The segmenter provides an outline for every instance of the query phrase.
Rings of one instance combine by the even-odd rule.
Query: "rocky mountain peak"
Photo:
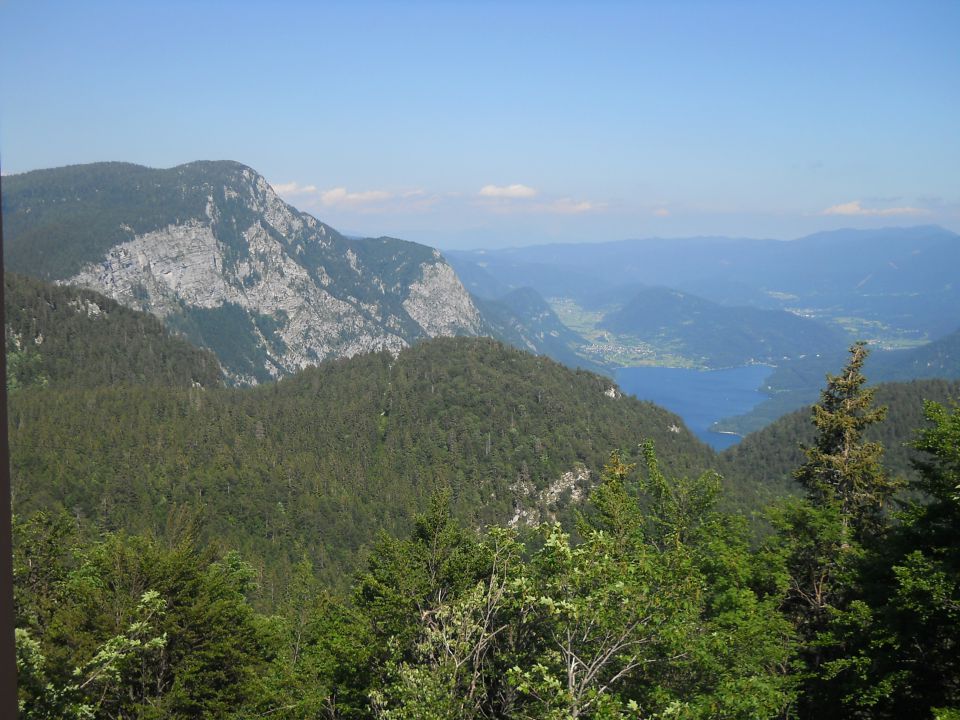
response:
[[[28,173],[5,179],[4,215],[13,217],[8,259],[17,270],[96,290],[127,306],[149,311],[199,344],[215,351],[228,377],[237,382],[253,383],[287,374],[324,360],[383,348],[395,352],[422,337],[481,333],[483,322],[469,294],[438,250],[392,238],[352,239],[284,202],[262,176],[240,163],[204,160],[161,171],[123,163],[104,163]]]

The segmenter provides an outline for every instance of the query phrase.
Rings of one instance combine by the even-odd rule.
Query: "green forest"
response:
[[[960,411],[956,384],[931,382],[869,387],[862,372],[867,350],[859,343],[828,379],[817,404],[718,456],[662,408],[621,395],[608,378],[568,368],[487,339],[449,338],[421,343],[399,354],[375,353],[329,363],[256,388],[224,388],[208,353],[183,351],[180,340],[146,317],[71,289],[21,283],[8,297],[9,411],[15,535],[14,584],[21,715],[25,718],[952,718],[960,717],[960,546]]]

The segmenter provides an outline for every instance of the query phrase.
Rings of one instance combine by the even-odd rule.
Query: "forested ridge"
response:
[[[460,338],[426,342],[396,356],[384,352],[323,364],[277,384],[251,389],[211,389],[126,385],[65,389],[33,387],[12,394],[9,411],[14,501],[18,512],[58,507],[107,529],[160,532],[174,508],[189,508],[204,515],[205,536],[244,550],[270,580],[289,575],[289,566],[306,550],[324,578],[338,580],[355,567],[357,551],[381,529],[402,532],[436,487],[450,487],[455,515],[472,525],[507,521],[521,508],[536,520],[564,516],[574,494],[583,494],[589,482],[580,467],[596,475],[612,447],[634,447],[640,438],[653,438],[662,448],[670,471],[700,473],[710,465],[713,455],[667,410],[620,395],[611,398],[611,380],[516,351],[492,340]],[[581,478],[549,495],[566,472]]]
[[[741,472],[700,443],[667,410],[620,395],[608,378],[566,368],[487,339],[453,338],[422,343],[397,355],[375,353],[323,364],[277,383],[242,390],[197,382],[210,357],[199,353],[181,367],[145,362],[136,375],[117,377],[106,360],[95,370],[57,359],[71,344],[37,343],[40,373],[8,377],[15,522],[15,587],[22,715],[26,718],[714,718],[953,717],[960,703],[957,656],[960,561],[955,542],[960,520],[960,409],[921,401],[956,394],[956,386],[918,383],[868,390],[860,373],[865,350],[855,345],[847,369],[830,379],[813,416],[808,410],[740,452]],[[150,350],[178,341],[88,297]],[[906,456],[891,447],[913,437],[915,466],[905,495],[898,481]],[[117,358],[116,335],[104,334],[96,357]],[[54,307],[86,308],[65,288]],[[758,536],[749,515],[765,517],[766,534]],[[914,499],[890,513],[894,494]]]
[[[694,365],[716,368],[729,367],[758,362],[778,364],[788,357],[795,357],[805,353],[839,351],[847,341],[845,334],[833,327],[787,311],[721,305],[693,295],[662,287],[651,287],[638,290],[617,310],[606,315],[601,324],[603,328],[634,337],[659,347],[665,345],[674,348],[678,355],[693,361]]]

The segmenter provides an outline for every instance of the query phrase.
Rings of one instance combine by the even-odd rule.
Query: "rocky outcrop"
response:
[[[556,522],[559,509],[580,503],[586,498],[586,490],[590,484],[591,473],[584,465],[577,463],[572,470],[563,473],[538,492],[532,482],[519,480],[510,486],[514,496],[514,515],[507,521],[508,527],[517,527],[523,525],[534,527],[543,522]]]
[[[439,252],[435,251],[434,262],[421,264],[421,278],[410,286],[408,295],[402,304],[405,310],[429,336],[451,336],[459,334],[478,334],[481,330],[481,317],[471,298],[450,266],[442,261]]]

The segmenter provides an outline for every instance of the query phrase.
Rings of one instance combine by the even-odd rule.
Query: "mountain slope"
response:
[[[868,367],[875,378],[879,381],[897,381],[928,378],[937,378],[960,379],[960,328],[929,343],[909,350],[880,352],[874,353],[871,359],[872,363]]]
[[[162,171],[121,163],[105,163],[31,172],[4,178],[5,253],[9,269],[94,289],[130,307],[149,311],[217,354],[229,377],[238,382],[255,382],[281,376],[331,357],[342,357],[383,348],[395,351],[425,337],[479,333],[481,326],[480,314],[453,271],[435,249],[390,238],[352,240],[283,202],[264,179],[249,168],[234,162],[196,162]]]
[[[765,382],[765,391],[771,394],[771,398],[763,402],[746,414],[723,419],[715,425],[717,429],[746,434],[759,429],[787,413],[815,401],[825,376],[844,364],[845,355],[840,352],[812,356],[786,363],[775,369]],[[927,344],[912,349],[891,351],[878,350],[870,354],[865,365],[865,371],[869,378],[878,383],[938,378],[952,380],[960,379],[960,329]]]
[[[578,352],[586,343],[585,339],[563,324],[552,309],[533,288],[520,288],[493,300],[474,298],[493,336],[520,349],[547,356],[569,367],[579,367],[597,372],[602,370],[598,365],[581,356]]]
[[[792,478],[792,471],[805,460],[799,445],[813,443],[814,435],[810,408],[806,407],[785,415],[768,426],[745,437],[742,442],[724,451],[719,457],[719,469],[732,485],[745,484],[749,487],[765,487],[776,493],[793,492],[799,489]],[[960,381],[929,379],[900,383],[885,383],[877,386],[876,404],[888,406],[887,420],[869,428],[866,436],[869,440],[881,442],[885,447],[884,466],[893,473],[906,476],[912,472],[911,460],[920,456],[906,445],[913,440],[915,431],[924,426],[923,400],[947,402],[960,400]]]
[[[126,308],[99,294],[88,290],[54,285],[8,272],[4,278],[5,324],[8,388],[14,391],[39,384],[54,387],[88,387],[121,383],[130,383],[182,387],[216,387],[222,384],[220,365],[211,353],[197,349],[181,338],[172,336],[155,317]]]
[[[325,362],[282,381],[254,388],[178,389],[127,386],[86,389],[31,388],[12,395],[9,413],[15,512],[60,508],[105,527],[163,534],[168,525],[200,512],[206,540],[216,538],[258,561],[266,577],[289,575],[289,567],[306,552],[327,578],[339,582],[356,566],[358,552],[381,529],[400,532],[437,487],[450,486],[456,515],[474,525],[490,522],[524,523],[570,515],[569,508],[596,479],[612,448],[634,449],[642,438],[654,439],[668,474],[694,475],[711,466],[715,456],[668,411],[620,394],[608,378],[569,369],[487,339],[455,338],[426,341],[393,356],[384,352]]]

